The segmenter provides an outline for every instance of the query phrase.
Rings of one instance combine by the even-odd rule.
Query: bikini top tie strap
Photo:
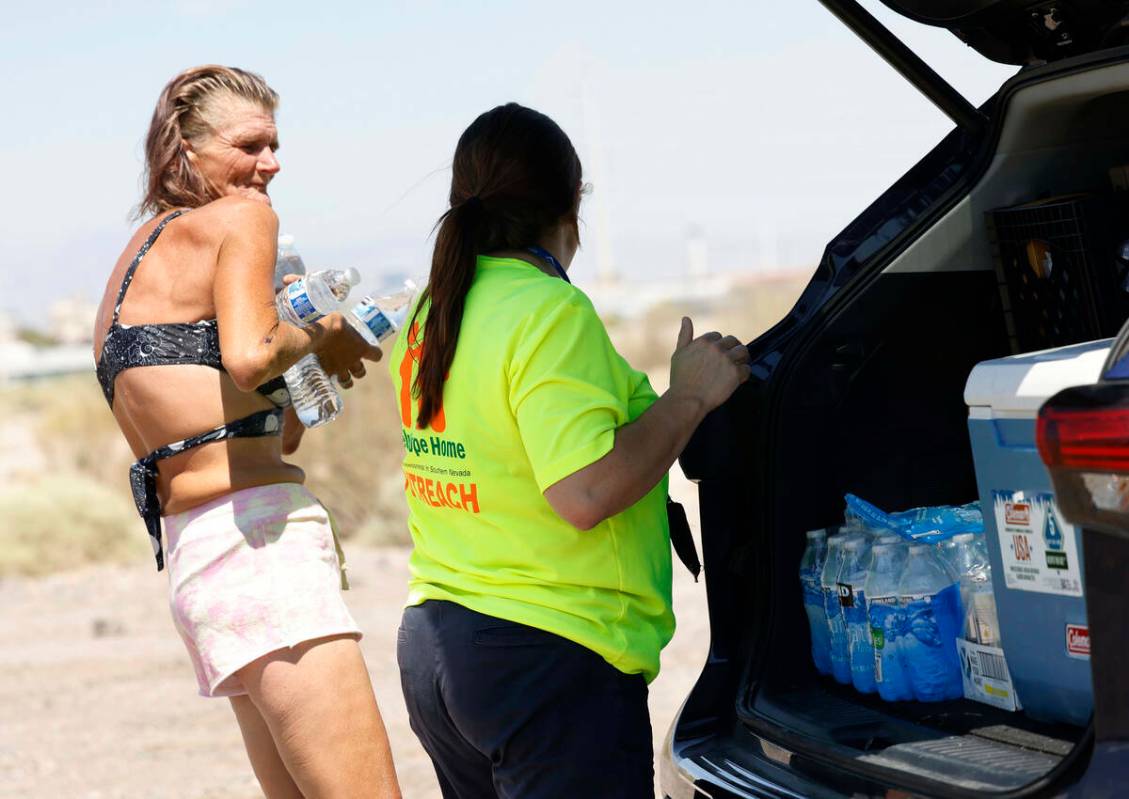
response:
[[[157,493],[158,461],[210,442],[239,438],[256,437],[281,434],[282,409],[268,409],[242,418],[200,434],[160,447],[134,463],[130,468],[130,482],[133,498],[139,514],[144,521],[153,546],[158,572],[164,568],[164,555],[161,538],[161,505]]]

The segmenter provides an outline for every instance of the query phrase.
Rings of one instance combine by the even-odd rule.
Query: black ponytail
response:
[[[429,281],[415,313],[429,301],[419,366],[412,393],[420,399],[416,427],[424,430],[442,409],[443,383],[453,363],[467,294],[475,276],[477,255],[494,251],[522,249],[535,245],[541,236],[567,218],[576,223],[582,173],[580,161],[568,137],[549,117],[511,102],[480,115],[461,136],[454,155],[449,210],[439,219]],[[416,321],[415,316],[407,327],[410,332]]]

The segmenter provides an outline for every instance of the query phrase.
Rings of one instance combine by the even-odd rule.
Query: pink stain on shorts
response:
[[[265,654],[316,638],[344,634],[361,635],[341,596],[342,573],[328,512],[304,486],[294,483],[280,483],[234,492],[179,514],[164,517],[169,579],[169,599],[174,623],[187,648],[195,670],[201,696],[229,697],[248,693],[235,672]]]

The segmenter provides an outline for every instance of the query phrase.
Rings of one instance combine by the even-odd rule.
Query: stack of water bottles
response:
[[[883,700],[934,702],[961,698],[966,695],[957,640],[998,647],[998,629],[990,568],[983,539],[983,525],[977,508],[928,508],[889,516],[849,495],[846,523],[835,530],[815,530],[807,533],[807,547],[800,565],[800,577],[811,634],[813,663],[818,671],[865,694],[877,693]]]
[[[295,249],[293,236],[279,236],[275,275],[276,305],[280,321],[299,327],[311,325],[328,314],[343,311],[352,288],[361,281],[356,269],[337,270],[327,269],[307,274],[305,265]],[[308,354],[283,373],[296,415],[306,427],[316,427],[330,422],[342,412],[343,404],[340,394],[314,354]],[[372,346],[394,335],[404,323],[418,288],[412,280],[406,280],[400,291],[367,297],[343,314],[346,321]],[[287,275],[300,275],[299,280],[283,286],[282,278]]]

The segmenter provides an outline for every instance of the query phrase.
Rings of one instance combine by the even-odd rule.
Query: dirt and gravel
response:
[[[228,702],[197,697],[192,669],[171,623],[165,597],[166,577],[154,572],[150,560],[123,566],[90,566],[42,578],[10,578],[0,581],[0,797],[46,797],[64,799],[242,799],[261,795],[245,757]],[[354,545],[347,551],[353,588],[345,598],[366,635],[362,646],[388,728],[405,797],[423,799],[439,796],[431,765],[408,726],[395,663],[395,633],[406,588],[407,548],[365,548]],[[708,644],[704,583],[695,584],[676,560],[674,594],[679,630],[663,654],[661,674],[651,687],[651,706],[656,752],[672,718],[701,669]],[[693,486],[677,479],[671,492],[687,502],[691,522],[697,521]]]

